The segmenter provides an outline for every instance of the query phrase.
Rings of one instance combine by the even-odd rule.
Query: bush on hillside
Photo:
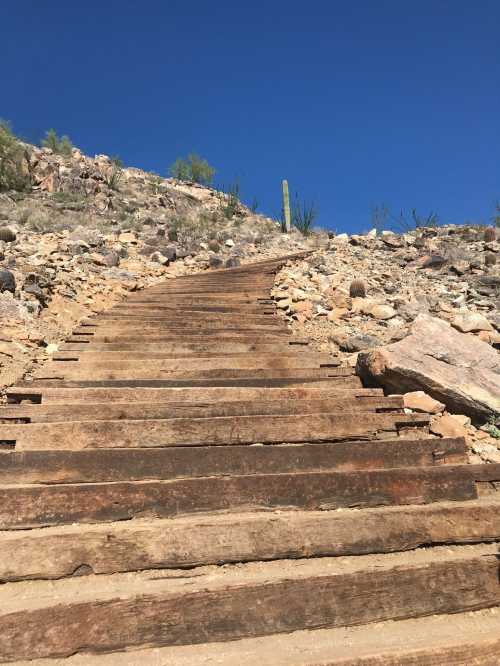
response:
[[[49,129],[46,133],[45,137],[42,141],[42,146],[51,149],[54,153],[62,155],[67,156],[71,155],[73,145],[71,141],[68,136],[64,135],[62,137],[58,137],[54,129]]]
[[[6,121],[0,120],[0,190],[12,190],[23,191],[29,188],[30,182],[29,176],[23,171],[22,162],[26,152],[24,147],[14,135],[9,125]]]
[[[297,195],[292,206],[291,217],[292,224],[305,236],[307,236],[311,233],[314,222],[317,217],[317,210],[314,203],[309,204],[300,201]]]
[[[205,185],[211,184],[215,171],[206,160],[193,153],[188,155],[186,159],[178,157],[169,170],[170,175],[174,178],[183,181],[193,182]]]

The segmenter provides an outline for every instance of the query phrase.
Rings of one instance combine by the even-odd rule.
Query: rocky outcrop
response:
[[[475,337],[458,332],[445,322],[429,315],[419,315],[411,327],[408,336],[399,342],[358,355],[357,371],[368,383],[382,385],[390,392],[423,391],[446,405],[449,410],[468,415],[479,420],[500,414],[500,358],[495,349]]]

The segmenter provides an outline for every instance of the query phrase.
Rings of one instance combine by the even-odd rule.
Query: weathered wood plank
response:
[[[327,354],[288,351],[277,353],[229,353],[222,355],[222,352],[210,354],[202,352],[185,356],[178,352],[176,353],[156,351],[146,351],[139,348],[129,351],[100,351],[84,350],[78,353],[69,351],[56,352],[52,356],[52,361],[78,362],[87,365],[112,362],[149,361],[151,365],[158,360],[162,360],[161,367],[177,370],[195,368],[203,369],[218,368],[234,368],[239,369],[252,368],[309,368],[325,366],[339,366],[339,359]]]
[[[322,510],[350,507],[372,507],[388,505],[422,504],[446,500],[463,501],[477,498],[473,465],[363,470],[351,472],[315,472],[190,478],[164,481],[37,485],[18,485],[0,486],[0,530],[6,530],[63,524],[125,520],[137,517],[172,517],[212,511],[238,512],[242,510],[291,509]]]
[[[267,334],[265,336],[248,333],[234,333],[234,331],[222,332],[218,335],[197,334],[192,332],[184,331],[182,335],[176,333],[154,334],[142,336],[138,334],[101,335],[95,334],[73,334],[67,338],[66,342],[90,343],[135,344],[143,344],[148,345],[156,344],[195,345],[202,349],[205,344],[215,345],[214,344],[228,345],[233,343],[238,345],[245,344],[255,345],[264,343],[268,345],[273,344],[285,346],[303,345],[308,343],[304,341],[296,341],[294,337],[284,335],[276,336]]]
[[[59,346],[60,352],[75,351],[86,351],[90,353],[105,352],[132,352],[148,354],[167,354],[174,357],[205,356],[225,354],[229,355],[253,353],[258,354],[271,354],[281,353],[286,355],[302,349],[309,354],[306,341],[300,345],[292,345],[285,341],[281,343],[260,344],[254,343],[215,341],[203,343],[191,343],[180,340],[176,342],[138,343],[101,343],[89,341],[87,337],[73,339],[80,339],[80,342],[66,342]]]
[[[157,664],[183,666],[197,666],[215,663],[220,666],[323,666],[497,666],[500,653],[500,615],[498,607],[485,610],[415,618],[361,626],[295,631],[290,633],[246,638],[221,643],[217,642],[189,645],[138,649],[103,655],[79,655],[62,660],[38,661],[36,666],[135,666],[146,664]],[[22,662],[18,666],[32,666],[31,662]]]
[[[160,449],[111,449],[71,451],[61,450],[11,452],[0,455],[0,483],[9,484],[110,482],[123,481],[164,480],[210,476],[333,471],[347,471],[415,466],[428,466],[467,463],[465,440],[455,439],[390,440],[384,441],[317,444],[263,446],[199,447],[175,447]]]
[[[251,402],[264,401],[283,402],[295,400],[299,401],[347,399],[359,400],[383,396],[383,390],[375,388],[366,389],[359,387],[331,386],[322,382],[320,386],[290,387],[229,387],[151,388],[147,387],[127,388],[40,388],[21,386],[8,387],[5,392],[10,403],[25,401],[40,403],[69,403],[73,404],[90,403],[131,403],[136,402],[188,404],[211,403],[223,403],[239,401]]]
[[[60,388],[114,388],[123,388],[127,387],[138,388],[186,388],[245,387],[259,387],[263,388],[284,387],[293,387],[297,388],[319,386],[345,388],[358,388],[362,387],[360,378],[354,375],[350,377],[321,377],[302,376],[302,372],[297,372],[298,376],[294,378],[280,377],[261,377],[249,378],[247,375],[249,371],[245,371],[245,377],[239,377],[194,379],[183,378],[153,379],[137,379],[132,377],[124,379],[106,380],[74,380],[40,379],[36,378],[24,384],[34,389],[47,387]]]
[[[305,353],[273,354],[261,355],[255,354],[227,355],[208,357],[201,355],[194,358],[178,357],[166,358],[158,352],[98,352],[94,353],[89,351],[78,354],[64,352],[60,352],[53,355],[53,362],[44,364],[48,367],[47,375],[54,368],[57,372],[59,368],[64,373],[66,367],[72,370],[79,366],[97,371],[103,365],[111,371],[140,368],[161,371],[166,370],[174,372],[182,372],[190,370],[202,370],[233,369],[237,370],[252,369],[271,369],[314,368],[338,366],[340,362],[333,357],[326,354],[309,354]],[[347,374],[343,370],[342,375]]]
[[[311,363],[307,366],[291,367],[245,367],[239,368],[230,363],[221,368],[207,366],[194,369],[189,367],[185,370],[177,364],[164,359],[140,360],[125,361],[108,361],[104,363],[92,363],[63,361],[46,362],[33,376],[34,381],[43,380],[62,379],[71,381],[88,380],[92,381],[130,379],[134,380],[147,379],[183,379],[187,380],[210,379],[250,379],[313,378],[340,378],[354,376],[351,368],[339,367],[322,367]]]
[[[69,526],[0,533],[0,581],[5,582],[27,578],[59,578],[70,576],[78,570],[102,574],[160,568],[179,568],[213,564],[295,558],[356,555],[397,552],[435,545],[479,543],[500,540],[500,501],[489,499],[464,502],[447,502],[416,506],[336,512],[289,512],[285,514],[268,513],[225,515],[144,521],[82,526]]]
[[[499,603],[498,562],[493,550],[475,547],[477,555],[451,555],[433,564],[426,555],[409,564],[391,555],[392,565],[383,566],[360,556],[355,566],[341,569],[338,561],[323,560],[323,571],[314,563],[267,563],[265,567],[251,564],[242,565],[236,572],[179,579],[165,578],[165,573],[116,574],[100,592],[92,591],[93,578],[45,583],[43,596],[35,598],[28,588],[29,583],[17,583],[26,594],[3,606],[0,617],[0,658],[7,661],[45,657],[65,657],[90,648],[101,653],[131,647],[191,644],[273,634],[304,629],[341,626],[385,620],[424,616],[437,613],[451,613],[493,606]]]
[[[358,413],[282,415],[217,417],[209,418],[181,418],[157,420],[76,421],[72,422],[33,423],[18,425],[0,425],[0,440],[14,442],[17,451],[57,449],[76,450],[88,448],[147,448],[167,446],[226,445],[259,443],[325,441],[379,438],[383,433],[394,432],[403,427],[425,425],[429,424],[429,416],[424,414],[384,413]]]
[[[230,416],[288,414],[309,414],[348,411],[391,411],[403,408],[403,396],[381,397],[353,397],[309,401],[297,400],[281,401],[277,400],[261,401],[252,401],[189,403],[93,403],[26,405],[0,405],[0,423],[19,422],[34,423],[70,420],[76,421],[95,420],[131,420],[178,418],[200,418]]]

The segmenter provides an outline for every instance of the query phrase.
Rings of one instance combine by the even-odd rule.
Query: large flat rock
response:
[[[415,320],[407,337],[397,343],[360,354],[358,358],[357,373],[369,383],[381,385],[389,391],[399,393],[422,390],[446,405],[450,411],[463,413],[477,419],[483,419],[500,413],[500,357],[495,349],[475,337],[458,332],[445,322],[427,315],[419,315]]]

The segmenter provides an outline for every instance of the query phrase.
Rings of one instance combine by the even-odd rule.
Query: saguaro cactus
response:
[[[290,209],[289,194],[288,183],[287,179],[282,181],[283,199],[283,209],[284,231],[290,232],[291,226],[291,218]]]

